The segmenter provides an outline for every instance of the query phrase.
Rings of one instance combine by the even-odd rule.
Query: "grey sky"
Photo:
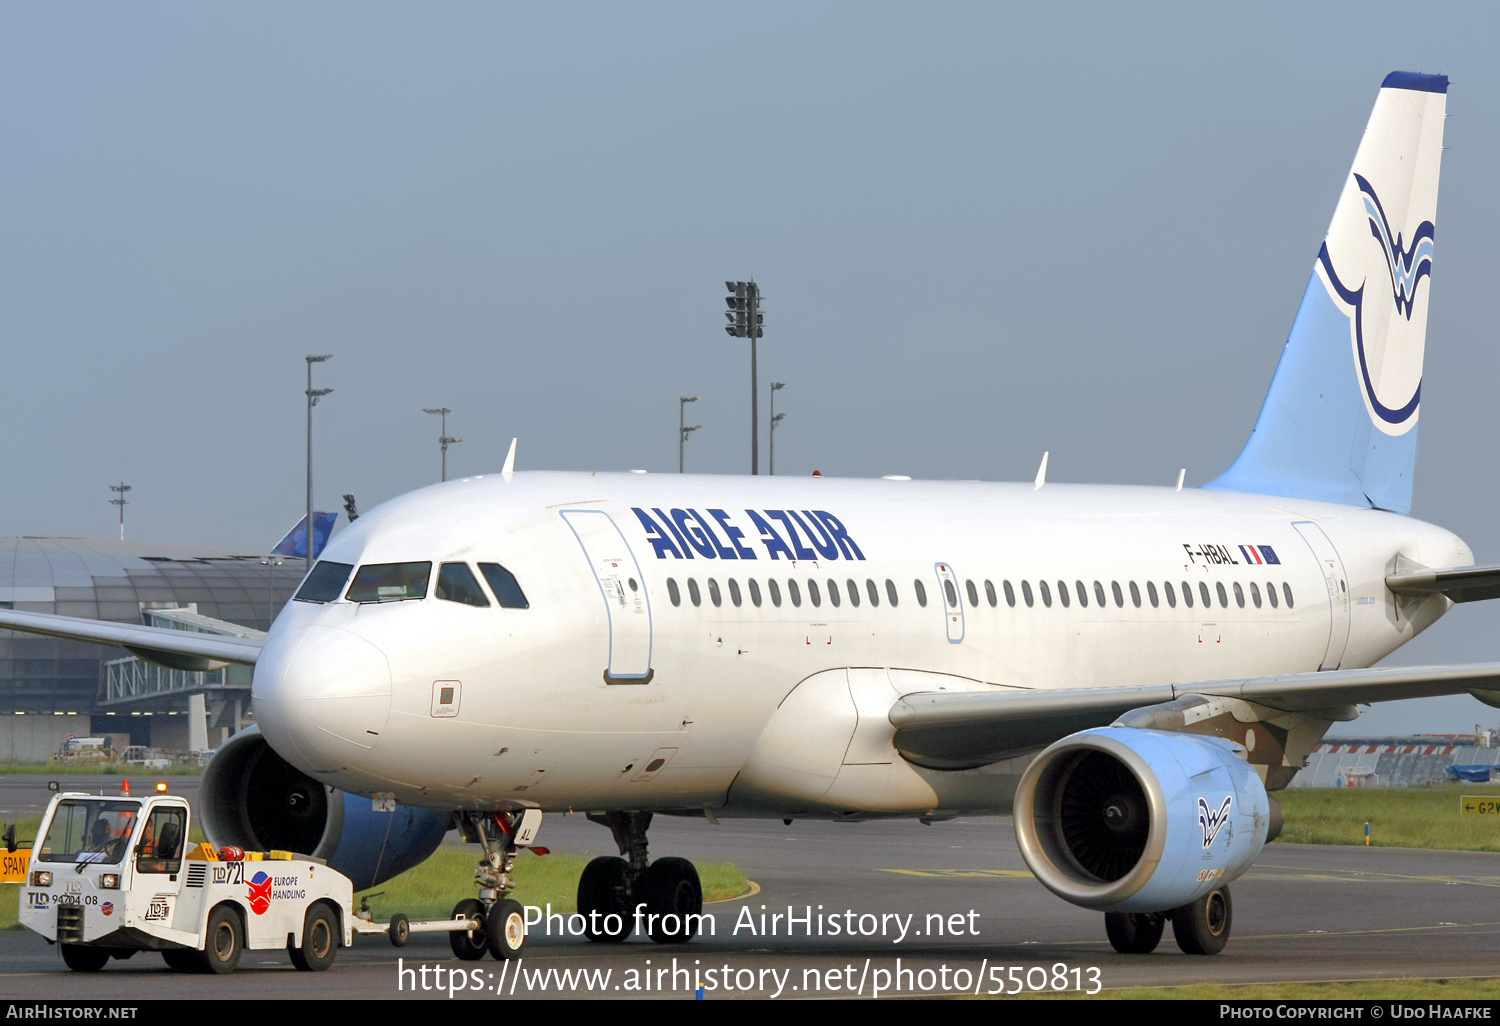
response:
[[[110,482],[131,482],[130,536],[268,548],[302,509],[303,354],[333,352],[316,383],[336,390],[317,410],[319,508],[352,489],[365,507],[437,478],[437,423],[422,407],[451,406],[450,474],[494,470],[517,434],[522,467],[674,470],[677,395],[699,393],[689,469],[741,473],[748,469],[748,353],[721,331],[722,280],[755,275],[767,295],[762,384],[783,379],[777,465],[783,472],[1029,480],[1047,448],[1052,481],[1171,482],[1184,464],[1192,485],[1227,467],[1249,432],[1382,77],[1397,68],[1452,76],[1414,515],[1460,531],[1483,561],[1500,561],[1492,326],[1500,170],[1499,16],[1483,5],[1039,5],[887,4],[779,5],[5,4],[0,13],[0,345],[7,445],[0,459],[0,533],[114,536]],[[1500,606],[1461,607],[1397,657],[1402,663],[1493,659]],[[1500,715],[1467,698],[1376,709],[1359,731],[1460,730]]]

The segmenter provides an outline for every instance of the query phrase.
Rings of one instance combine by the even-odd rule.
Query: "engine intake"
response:
[[[1076,733],[1054,744],[1035,759],[1022,776],[1015,800],[1015,829],[1022,856],[1039,881],[1056,895],[1083,907],[1105,911],[1163,911],[1183,905],[1243,874],[1264,846],[1272,824],[1272,802],[1238,746],[1222,739],[1131,728],[1110,727]]]
[[[450,825],[450,812],[401,806],[393,813],[375,813],[370,799],[325,786],[289,764],[272,749],[256,727],[242,731],[218,749],[203,773],[199,804],[205,832],[214,846],[232,845],[253,850],[287,850],[320,858],[352,879],[356,890],[367,889],[425,860],[437,848]]]

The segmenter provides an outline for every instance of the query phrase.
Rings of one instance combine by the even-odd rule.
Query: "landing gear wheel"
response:
[[[207,922],[205,949],[197,954],[200,967],[213,974],[228,974],[234,971],[241,956],[244,932],[239,916],[230,905],[221,905],[211,912]]]
[[[628,865],[621,857],[601,856],[588,863],[581,876],[577,896],[577,911],[586,918],[589,939],[596,942],[617,943],[626,939],[631,931],[632,915],[628,905],[630,892]]]
[[[200,966],[197,952],[184,948],[175,948],[161,950],[165,964],[171,969],[178,971],[196,971]]]
[[[1155,950],[1164,934],[1166,916],[1159,913],[1105,913],[1106,932],[1112,946],[1116,951],[1125,954],[1146,954]]]
[[[520,957],[526,938],[526,929],[524,909],[517,901],[504,899],[495,903],[490,909],[485,921],[485,936],[488,950],[495,959],[504,961]]]
[[[108,949],[80,946],[82,945],[63,944],[61,948],[62,958],[70,970],[82,972],[97,972],[109,961],[110,953]]]
[[[649,932],[653,941],[663,944],[689,942],[698,932],[698,917],[702,910],[702,888],[696,869],[689,860],[673,857],[657,859],[650,865],[643,879],[643,896],[647,906]]]
[[[406,946],[410,938],[410,928],[409,919],[403,914],[398,913],[392,916],[388,926],[388,937],[392,946],[399,948]]]
[[[1214,890],[1197,900],[1172,911],[1173,933],[1179,948],[1187,954],[1212,955],[1222,951],[1230,935],[1232,923],[1232,904],[1228,886]]]
[[[300,947],[288,945],[288,953],[293,964],[298,970],[316,972],[325,970],[331,966],[335,958],[339,939],[334,917],[328,906],[320,902],[308,910],[304,922],[303,941]]]
[[[448,935],[453,953],[457,958],[467,961],[475,961],[483,958],[487,950],[484,930],[482,925],[479,929],[468,931],[450,931]],[[465,918],[483,923],[485,919],[485,907],[479,900],[470,898],[459,901],[455,906],[452,914],[453,918]]]

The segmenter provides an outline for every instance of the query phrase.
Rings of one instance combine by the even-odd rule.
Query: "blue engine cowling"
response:
[[[1039,881],[1056,895],[1077,905],[1106,912],[1159,912],[1185,905],[1244,873],[1266,845],[1274,806],[1239,745],[1219,738],[1122,727],[1106,727],[1076,733],[1054,744],[1035,759],[1020,779],[1014,805],[1015,830],[1022,856]]]
[[[199,811],[207,837],[214,846],[234,845],[251,850],[287,850],[320,858],[352,880],[356,891],[372,887],[424,861],[436,850],[451,822],[450,812],[402,806],[393,813],[375,813],[370,799],[327,787],[288,764],[272,749],[256,727],[243,730],[218,749],[205,770],[199,794]]]

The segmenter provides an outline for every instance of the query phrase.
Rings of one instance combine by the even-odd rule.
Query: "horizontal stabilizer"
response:
[[[123,647],[144,660],[182,670],[209,670],[227,662],[254,666],[262,645],[261,640],[55,615],[0,609],[0,628],[64,639]]]
[[[1441,594],[1456,603],[1500,598],[1500,566],[1445,569],[1419,569],[1397,572],[1386,577],[1386,584],[1394,594],[1409,596]]]
[[[1500,700],[1500,662],[1448,666],[1384,668],[1304,673],[1253,678],[1119,688],[1096,688],[1041,691],[1010,689],[984,693],[920,693],[904,696],[891,709],[888,717],[896,729],[894,746],[910,762],[937,769],[973,768],[1036,750],[1079,730],[1108,725],[1127,711],[1195,695],[1236,698],[1287,711],[1328,709],[1373,702],[1469,693],[1490,705]]]
[[[307,535],[306,528],[307,518],[304,514],[297,523],[270,552],[274,554],[294,558],[307,558]],[[329,539],[338,514],[334,512],[313,512],[314,556],[315,560],[321,553]]]

